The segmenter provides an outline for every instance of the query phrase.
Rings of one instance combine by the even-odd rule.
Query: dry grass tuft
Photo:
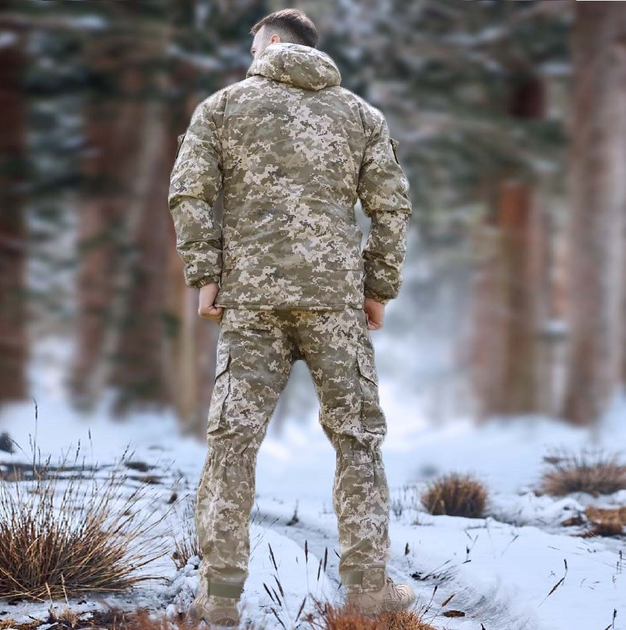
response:
[[[0,590],[5,598],[22,597],[43,601],[68,598],[87,592],[116,592],[125,591],[140,582],[159,577],[135,574],[137,569],[164,555],[163,542],[152,531],[166,515],[154,520],[152,509],[146,509],[145,497],[147,486],[141,483],[127,484],[126,476],[117,472],[118,468],[98,479],[98,471],[78,463],[80,447],[76,451],[72,465],[67,466],[67,454],[59,467],[51,468],[49,458],[42,463],[40,454],[33,459],[28,482],[21,478],[14,481],[0,479]],[[127,450],[120,459],[122,465],[127,455]]]
[[[40,620],[38,620],[22,623],[18,623],[11,619],[8,619],[0,622],[0,629],[5,630],[37,630],[41,627],[42,623]],[[57,628],[51,625],[51,630],[57,630]]]
[[[622,463],[617,455],[608,455],[601,451],[583,451],[580,455],[571,453],[544,459],[550,468],[544,473],[540,482],[540,491],[551,496],[565,496],[571,493],[582,492],[597,496],[607,494],[612,494],[626,488],[626,464]]]
[[[207,626],[202,622],[196,622],[181,614],[178,620],[169,619],[163,614],[151,615],[146,609],[140,608],[133,611],[126,611],[110,606],[104,611],[76,613],[67,608],[59,612],[50,611],[48,619],[44,623],[52,630],[99,630],[103,629],[112,630],[206,630]],[[14,629],[19,630],[35,630],[42,625],[40,621],[29,622],[28,624],[17,624],[12,620],[0,621],[0,630]]]
[[[326,602],[315,601],[314,612],[307,615],[304,619],[309,622],[312,627],[318,630],[383,630],[377,619],[373,619],[362,614],[356,610],[348,606],[334,606]]]
[[[606,537],[617,537],[623,535],[623,528],[621,524],[616,522],[600,522],[592,525],[592,528],[580,534],[580,537],[587,538],[591,538],[599,536]]]
[[[383,613],[377,617],[380,624],[384,630],[436,630],[430,624],[426,623],[416,611],[409,610],[404,611]]]
[[[51,609],[49,612],[49,617],[47,622],[55,624],[61,628],[67,628],[72,629],[79,628],[81,620],[81,614],[73,611],[68,606],[60,611],[58,611]]]
[[[202,558],[202,552],[200,548],[195,526],[194,510],[195,510],[194,504],[187,504],[185,511],[182,518],[180,527],[174,534],[175,551],[172,554],[172,559],[177,569],[179,570],[186,566],[190,558],[196,556]]]
[[[421,496],[422,503],[427,511],[434,515],[443,515],[458,516],[470,518],[480,518],[484,513],[489,493],[483,483],[467,474],[451,473],[431,482]]]
[[[421,614],[415,610],[408,610],[396,612],[390,612],[379,614],[375,619],[364,615],[350,605],[334,606],[326,602],[315,600],[314,605],[314,612],[308,614],[304,619],[316,630],[437,630],[422,619]]]
[[[183,616],[183,618],[176,620],[169,620],[163,615],[159,615],[152,617],[148,611],[141,609],[131,612],[126,612],[113,608],[106,612],[97,614],[91,619],[89,628],[96,626],[100,626],[109,630],[197,630],[205,629],[208,627],[202,622],[197,622]]]
[[[606,536],[609,537],[623,535],[626,524],[626,506],[610,509],[598,508],[594,506],[589,506],[584,510],[592,526],[591,529],[580,535],[584,537]]]

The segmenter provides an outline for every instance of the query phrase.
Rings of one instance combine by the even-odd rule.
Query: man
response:
[[[310,19],[300,11],[289,9],[268,15],[251,29],[253,61],[244,80],[218,91],[197,106],[180,147],[172,173],[169,203],[177,234],[177,249],[184,262],[186,284],[199,288],[199,315],[221,323],[217,352],[217,367],[206,432],[209,448],[197,494],[196,526],[203,557],[200,573],[200,591],[191,609],[193,617],[224,626],[238,623],[237,604],[248,574],[250,513],[254,502],[256,457],[271,416],[295,360],[302,359],[308,364],[320,402],[320,421],[338,456],[332,501],[337,515],[341,556],[338,570],[350,604],[369,614],[407,608],[415,598],[410,586],[394,584],[387,575],[389,495],[380,449],[387,425],[379,403],[374,354],[369,331],[382,328],[385,304],[398,294],[405,255],[407,226],[411,212],[408,182],[397,160],[396,144],[380,111],[340,85],[340,72],[331,57],[315,48],[319,34]],[[372,223],[364,252],[354,209],[358,198]],[[223,224],[216,223],[212,208],[219,191],[223,192]]]

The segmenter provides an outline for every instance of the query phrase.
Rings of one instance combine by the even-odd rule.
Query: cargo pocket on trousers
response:
[[[230,375],[229,371],[230,355],[228,348],[223,349],[218,349],[214,386],[211,399],[208,417],[207,429],[207,433],[211,433],[219,428],[225,402],[228,396],[230,388]]]
[[[357,352],[357,361],[359,373],[359,381],[361,392],[361,418],[362,426],[366,433],[370,435],[370,438],[374,437],[376,442],[382,439],[386,432],[386,420],[379,403],[378,382],[374,361],[373,350],[364,347],[360,347]]]
[[[357,359],[359,372],[361,377],[372,384],[376,390],[378,383],[372,356],[366,349],[361,347],[357,352]]]

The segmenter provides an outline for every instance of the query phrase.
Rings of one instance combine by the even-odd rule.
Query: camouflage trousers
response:
[[[386,563],[389,557],[389,494],[380,448],[386,433],[386,420],[380,406],[373,348],[363,309],[327,310],[254,310],[225,308],[219,333],[215,382],[208,418],[207,437],[209,448],[197,493],[195,523],[203,558],[200,570],[201,587],[214,596],[238,597],[248,576],[250,516],[255,497],[255,469],[257,454],[279,396],[286,384],[294,361],[301,359],[307,363],[320,403],[320,423],[336,452],[336,470],[333,489],[333,503],[338,523],[340,550],[339,574],[347,591],[378,589],[384,584]]]

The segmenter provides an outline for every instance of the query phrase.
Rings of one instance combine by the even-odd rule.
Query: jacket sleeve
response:
[[[221,227],[214,217],[213,206],[222,186],[222,159],[217,127],[209,104],[205,100],[195,110],[187,130],[182,139],[171,175],[168,202],[176,233],[176,249],[183,261],[185,281],[188,286],[198,287],[220,280],[222,265],[222,244]]]
[[[406,240],[408,224],[412,209],[409,193],[409,183],[399,163],[396,151],[397,141],[391,138],[387,123],[380,112],[366,147],[360,170],[357,191],[365,214],[371,218],[370,230],[363,253],[365,273],[364,295],[383,303],[397,296],[401,282],[401,272],[406,256]]]

